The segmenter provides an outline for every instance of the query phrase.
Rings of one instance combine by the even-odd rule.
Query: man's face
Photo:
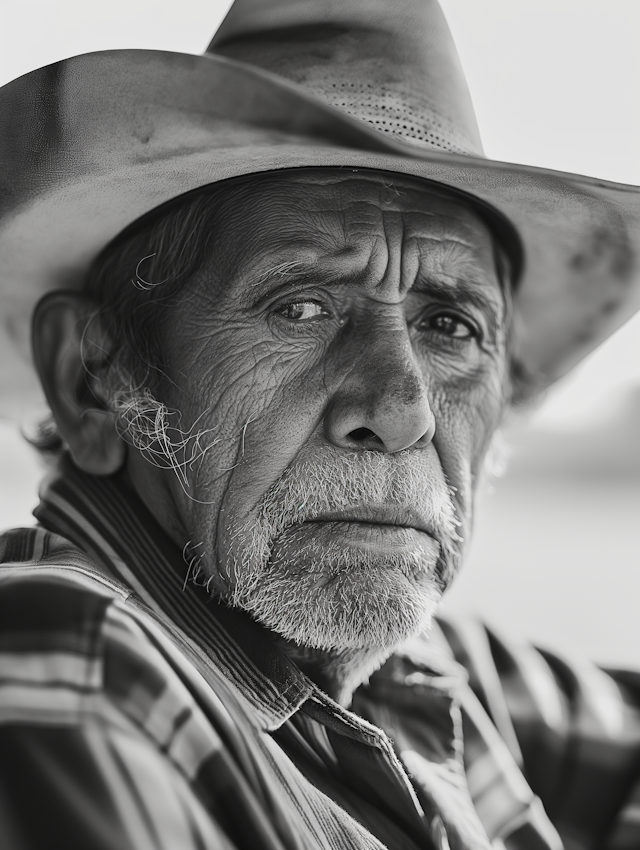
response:
[[[463,204],[413,181],[331,171],[284,177],[256,190],[242,209],[229,214],[216,236],[215,262],[193,284],[163,331],[172,385],[161,402],[181,412],[184,429],[195,424],[186,452],[185,481],[161,471],[186,541],[217,593],[248,610],[267,627],[300,644],[325,649],[390,648],[428,624],[439,596],[454,575],[461,546],[470,529],[472,484],[501,413],[506,370],[504,301],[496,272],[491,237],[481,220]]]

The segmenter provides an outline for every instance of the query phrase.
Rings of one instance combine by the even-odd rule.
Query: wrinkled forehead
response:
[[[466,273],[468,267],[494,269],[493,242],[487,224],[470,204],[449,190],[418,180],[380,172],[348,173],[337,170],[322,169],[258,180],[245,186],[236,206],[224,219],[226,248],[237,260],[246,261],[279,255],[283,250],[309,260],[333,257],[343,262],[355,261],[357,254],[366,255],[379,244],[385,244],[387,250],[399,250],[416,254],[426,271],[444,272],[455,276]]]

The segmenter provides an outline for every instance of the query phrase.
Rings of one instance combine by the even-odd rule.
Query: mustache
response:
[[[317,447],[298,457],[268,489],[258,504],[255,536],[263,540],[274,540],[293,526],[337,513],[376,508],[395,514],[416,517],[415,525],[425,530],[441,545],[441,578],[447,585],[455,572],[460,538],[456,532],[460,524],[457,518],[452,488],[448,484],[440,465],[425,453],[408,450],[389,455],[379,452],[337,452],[329,447]]]

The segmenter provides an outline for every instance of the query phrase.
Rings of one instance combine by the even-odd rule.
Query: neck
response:
[[[390,655],[392,650],[370,649],[356,649],[340,651],[325,651],[297,645],[278,637],[277,642],[290,659],[316,684],[335,701],[344,707],[349,707],[356,689],[372,675]]]

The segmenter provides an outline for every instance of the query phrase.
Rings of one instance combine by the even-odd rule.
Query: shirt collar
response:
[[[179,548],[166,534],[138,497],[118,476],[101,477],[84,474],[69,459],[65,459],[58,470],[42,482],[40,503],[33,513],[44,527],[69,539],[115,578],[132,589],[139,599],[166,623],[180,630],[210,656],[250,706],[259,723],[271,731],[281,726],[317,688],[270,638],[267,632],[242,611],[230,608],[212,599],[203,588],[186,581],[188,566]]]

